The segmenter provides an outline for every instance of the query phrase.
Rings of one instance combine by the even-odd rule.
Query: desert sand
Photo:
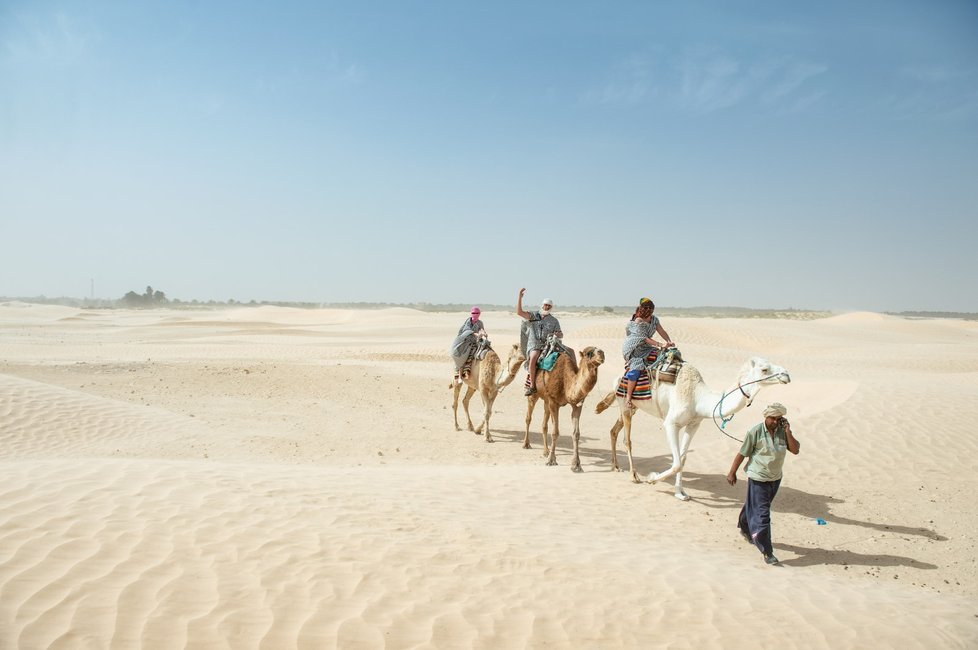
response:
[[[543,465],[540,407],[531,426],[533,450],[521,449],[526,401],[517,381],[496,400],[492,443],[452,426],[449,345],[465,314],[433,314],[404,309],[357,311],[261,307],[198,311],[90,310],[3,302],[0,321],[0,648],[319,648],[976,647],[978,643],[978,548],[976,397],[978,393],[978,322],[916,320],[860,312],[811,321],[673,318],[663,324],[712,389],[728,389],[745,359],[757,354],[790,370],[792,383],[767,389],[727,426],[735,437],[760,420],[764,403],[783,401],[803,450],[788,459],[773,518],[775,549],[783,565],[770,568],[734,527],[747,482],[730,487],[723,478],[739,446],[705,421],[693,443],[684,478],[690,502],[675,500],[671,484],[633,484],[627,473],[612,473],[608,437],[615,410],[597,416],[592,409],[620,372],[623,317],[558,312],[569,346],[597,345],[608,355],[581,421],[583,474],[569,471],[570,419],[565,411],[556,468]],[[641,413],[635,419],[634,450],[641,473],[665,470],[670,462],[660,422]],[[500,353],[518,340],[518,317],[489,311],[482,316]]]

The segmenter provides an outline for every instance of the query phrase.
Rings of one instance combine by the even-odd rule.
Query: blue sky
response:
[[[0,8],[0,296],[87,296],[93,278],[97,297],[115,297],[150,284],[181,299],[509,303],[523,285],[532,303],[547,295],[561,304],[629,304],[648,294],[661,306],[723,305],[833,309],[978,311],[978,52],[978,4],[971,2],[463,3],[13,2]]]

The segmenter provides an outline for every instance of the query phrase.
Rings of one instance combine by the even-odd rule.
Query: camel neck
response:
[[[596,381],[596,369],[589,366],[582,365],[579,370],[574,379],[571,390],[567,396],[571,399],[572,403],[578,403],[584,399],[593,387]]]
[[[747,404],[748,400],[743,391],[739,389],[739,383],[723,393],[718,393],[710,390],[705,397],[706,398],[697,401],[699,414],[705,417],[728,417],[744,408]]]

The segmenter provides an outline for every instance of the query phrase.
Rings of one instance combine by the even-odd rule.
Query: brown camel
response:
[[[565,354],[559,356],[552,370],[548,372],[538,371],[536,378],[536,392],[527,397],[526,429],[523,448],[529,449],[529,429],[533,411],[538,398],[544,400],[543,445],[548,467],[557,464],[555,456],[556,442],[559,435],[558,417],[560,406],[571,405],[571,415],[574,426],[574,453],[571,469],[575,472],[582,472],[579,456],[580,418],[584,400],[596,384],[598,368],[605,360],[604,352],[590,345],[580,352],[579,371],[574,369],[574,360]],[[548,450],[548,423],[552,417],[553,430],[551,443]]]
[[[483,359],[475,359],[466,377],[459,383],[454,382],[449,386],[453,391],[453,411],[456,431],[461,431],[457,415],[460,391],[463,382],[467,389],[462,401],[467,421],[467,429],[480,435],[485,428],[486,442],[493,442],[489,429],[489,422],[494,401],[502,389],[513,381],[525,358],[515,343],[510,351],[504,369],[500,358],[495,351],[490,349]],[[485,407],[483,421],[478,428],[474,428],[469,413],[469,402],[473,394],[478,391]]]

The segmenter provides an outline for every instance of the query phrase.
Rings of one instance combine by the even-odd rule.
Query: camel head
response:
[[[753,357],[742,367],[739,380],[742,385],[753,383],[759,387],[765,385],[785,384],[790,383],[790,377],[787,371],[783,367],[770,363],[766,359],[759,357]]]
[[[605,356],[603,351],[593,346],[588,346],[579,352],[580,360],[580,367],[582,368],[590,366],[595,368],[601,365],[605,360]]]
[[[514,375],[518,372],[519,368],[525,361],[525,357],[517,344],[513,344],[506,361],[507,372]]]

